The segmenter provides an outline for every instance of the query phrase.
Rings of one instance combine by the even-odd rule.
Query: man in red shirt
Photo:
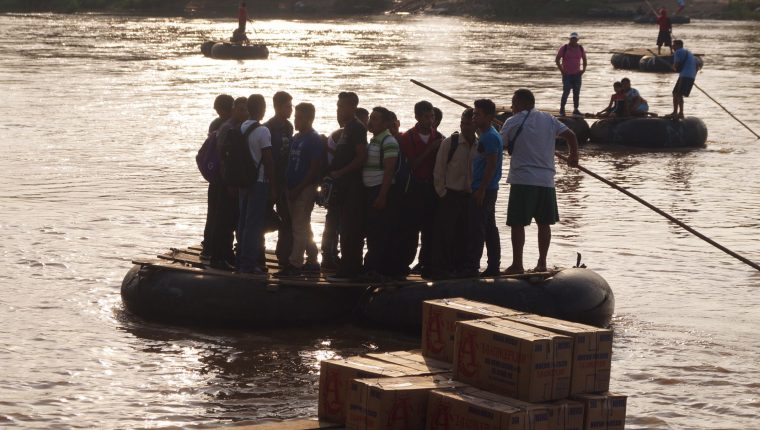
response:
[[[239,25],[238,30],[244,35],[246,31],[246,24],[249,20],[248,18],[246,4],[245,2],[241,2],[238,12],[238,17]]]
[[[433,105],[427,101],[420,101],[414,106],[416,125],[403,134],[400,144],[401,151],[410,172],[408,179],[397,180],[396,188],[401,194],[402,207],[400,213],[398,257],[400,263],[399,274],[409,270],[409,265],[413,262],[419,242],[420,246],[418,261],[419,271],[426,277],[432,269],[432,240],[437,202],[438,198],[434,188],[433,172],[438,149],[443,139],[441,134],[433,128],[435,118]]]
[[[659,26],[659,31],[657,39],[658,55],[661,53],[661,47],[664,45],[670,48],[670,54],[673,54],[671,35],[672,29],[671,19],[667,15],[666,8],[660,8],[660,14],[657,18],[657,22]]]

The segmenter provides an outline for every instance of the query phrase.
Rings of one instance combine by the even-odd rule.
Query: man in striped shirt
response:
[[[362,172],[362,178],[365,189],[366,231],[367,252],[364,259],[364,275],[368,278],[375,278],[392,274],[393,266],[391,243],[392,229],[397,210],[396,197],[391,190],[399,152],[399,144],[391,134],[389,128],[393,119],[390,111],[383,107],[375,107],[369,117],[368,129],[373,135],[369,142],[367,149],[367,157]]]

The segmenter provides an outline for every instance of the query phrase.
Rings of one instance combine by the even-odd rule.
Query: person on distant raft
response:
[[[673,50],[671,41],[672,25],[670,18],[667,16],[667,12],[665,8],[660,8],[660,14],[657,18],[657,22],[659,26],[659,31],[656,43],[658,48],[658,56],[661,52],[661,48],[663,45],[667,46],[670,50],[671,55],[673,54]]]
[[[565,115],[565,107],[569,93],[572,89],[573,95],[573,104],[574,106],[573,115],[581,115],[579,108],[579,95],[582,83],[582,75],[586,72],[587,61],[586,54],[582,45],[578,44],[579,37],[577,32],[572,32],[569,37],[569,43],[562,46],[559,50],[555,59],[555,62],[562,75],[563,91],[561,99],[560,113],[561,117]]]
[[[610,99],[609,105],[603,110],[597,113],[597,116],[614,117],[622,117],[627,116],[627,109],[625,92],[623,90],[623,86],[621,82],[618,81],[613,83],[614,93]]]
[[[677,0],[678,8],[675,13],[674,15],[677,15],[684,10],[685,6],[685,0]]]
[[[696,58],[689,50],[684,48],[683,41],[678,39],[673,42],[673,46],[675,50],[674,59],[673,70],[679,73],[679,77],[673,89],[673,102],[674,112],[668,117],[681,119],[685,116],[683,112],[684,104],[683,97],[688,97],[694,84],[698,68]]]
[[[538,240],[539,258],[534,270],[538,272],[547,271],[547,256],[551,240],[551,225],[556,223],[559,219],[554,178],[555,174],[555,141],[558,137],[564,139],[567,143],[569,153],[567,158],[569,167],[578,167],[578,148],[576,136],[570,129],[551,115],[535,109],[535,98],[532,92],[526,89],[520,89],[514,92],[512,100],[512,116],[504,123],[501,132],[510,157],[509,171],[507,181],[510,185],[510,189],[507,212],[507,225],[511,227],[511,241],[513,253],[513,263],[506,269],[505,274],[518,274],[524,272],[523,261],[523,251],[525,240],[525,228],[535,219],[538,229]]]
[[[238,11],[238,28],[234,30],[232,35],[231,42],[236,43],[248,44],[249,40],[246,34],[246,23],[253,20],[248,19],[246,4],[245,2],[241,2]]]

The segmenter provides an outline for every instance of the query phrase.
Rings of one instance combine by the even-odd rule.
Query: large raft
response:
[[[636,118],[602,119],[591,125],[590,132],[590,140],[595,143],[645,148],[663,149],[676,148],[699,148],[705,146],[708,133],[706,125],[701,119],[694,117],[688,117],[682,120],[676,120],[661,118],[651,117],[647,118]]]
[[[205,268],[199,257],[197,247],[181,250],[174,250],[155,259],[133,261],[134,265],[124,278],[121,289],[122,300],[128,311],[146,319],[178,324],[225,325],[253,328],[300,326],[347,321],[401,331],[416,332],[421,326],[421,304],[424,300],[461,297],[543,315],[600,326],[609,325],[614,308],[614,296],[607,282],[593,271],[583,268],[572,268],[543,273],[476,278],[430,281],[411,275],[406,280],[383,283],[333,282],[322,276],[287,278],[244,274]],[[270,273],[276,269],[276,262],[268,259]]]

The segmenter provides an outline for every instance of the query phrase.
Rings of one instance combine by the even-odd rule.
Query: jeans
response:
[[[572,90],[573,96],[573,101],[574,109],[577,110],[579,106],[579,95],[582,83],[582,74],[578,73],[579,74],[567,75],[562,76],[563,87],[563,91],[561,101],[561,109],[564,110],[570,91]]]
[[[338,250],[338,234],[340,222],[340,213],[338,209],[333,207],[328,207],[325,216],[325,222],[321,244],[321,250],[323,257],[322,261],[324,262],[328,261],[337,262]]]
[[[479,269],[484,245],[486,246],[488,259],[487,264],[488,269],[498,269],[500,265],[501,252],[499,232],[495,219],[495,205],[497,198],[498,190],[486,190],[482,206],[478,206],[474,198],[470,198],[468,216],[468,226],[469,239],[467,243],[467,269]]]
[[[268,184],[257,182],[253,185],[239,190],[239,203],[240,213],[238,226],[239,244],[238,265],[240,272],[255,272],[264,246],[264,230],[267,212],[269,188]]]
[[[304,252],[307,252],[307,263],[317,263],[318,259],[318,250],[313,238],[313,234],[311,226],[311,215],[313,210],[316,192],[316,186],[308,186],[294,199],[288,199],[288,207],[290,212],[290,216],[292,231],[292,250],[289,260],[289,264],[297,268],[302,268],[304,260]]]

